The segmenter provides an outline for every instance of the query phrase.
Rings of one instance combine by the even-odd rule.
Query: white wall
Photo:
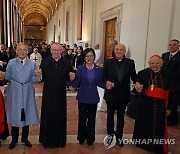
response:
[[[83,28],[82,35],[83,35],[82,39],[84,42],[88,42],[91,47],[92,31],[92,22],[93,22],[92,18],[92,14],[93,6],[92,8],[94,0],[84,0],[84,5],[83,10],[84,8],[83,19]]]
[[[64,43],[72,45],[71,46],[71,48],[76,41],[77,43],[77,21],[77,12],[78,0],[67,0],[61,4],[59,8],[54,14],[48,24],[47,29],[47,42],[51,42],[49,41],[53,40],[53,27],[55,24],[56,28],[55,41],[58,41],[58,36],[60,36],[60,43]],[[67,42],[66,39],[66,12],[69,11],[69,27],[68,32],[69,30],[68,36],[69,40]],[[59,19],[60,21],[60,27],[59,24]]]
[[[171,32],[172,30],[172,34],[171,34],[169,39],[173,39],[174,38],[180,40],[180,0],[174,0],[173,3],[174,1],[172,9],[172,24],[171,22],[172,27]]]
[[[56,28],[56,33],[57,31],[57,22],[56,24],[57,20],[57,13],[55,13],[52,17],[47,26],[47,43],[50,43],[50,41],[53,41],[54,35],[54,24]],[[58,39],[56,37],[58,36],[55,36],[55,41]]]
[[[101,14],[117,6],[122,5],[122,15],[121,13],[122,20],[120,24],[121,25],[119,31],[121,37],[117,39],[122,43],[124,43],[128,50],[127,52],[127,56],[135,60],[137,70],[141,70],[145,67],[148,67],[147,62],[150,56],[154,54],[161,54],[167,50],[167,45],[169,40],[173,38],[180,39],[180,0],[116,0],[84,0],[83,28],[83,41],[88,42],[93,48],[95,43],[102,43],[102,33]],[[57,29],[57,32],[61,33],[61,41],[64,42],[65,40],[65,14],[68,8],[70,9],[69,42],[68,42],[71,46],[77,41],[77,12],[78,0],[66,0],[60,7],[49,22],[47,28],[47,37],[48,41],[52,40],[53,36],[53,30],[52,28],[54,23],[57,24],[56,20],[61,19],[61,25],[60,29]],[[100,44],[102,49],[102,44]]]
[[[154,54],[158,54],[160,55],[167,50],[167,46],[169,37],[170,23],[171,14],[172,2],[171,0],[163,1],[165,0],[151,0],[150,15],[149,25],[147,43],[147,53],[146,66],[148,66],[147,64],[148,58]]]
[[[123,32],[125,33],[124,36],[127,35],[129,35],[125,37],[128,39],[123,39],[123,38],[120,40],[126,40],[122,43],[126,42],[125,43],[128,48],[128,53],[129,57],[134,59],[136,63],[136,68],[137,70],[142,69],[142,66],[144,66],[145,60],[146,43],[148,27],[148,22],[149,4],[149,0],[138,0],[138,4],[136,0],[131,3],[131,7],[129,7],[129,10],[131,10],[130,17],[129,16],[130,24],[129,33],[127,32]],[[127,29],[125,25],[123,23],[122,31],[126,31],[123,29]],[[123,19],[124,21],[124,16]]]

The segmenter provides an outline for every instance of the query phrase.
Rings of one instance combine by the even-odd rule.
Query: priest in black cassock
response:
[[[171,98],[167,97],[169,96],[169,92],[170,90],[174,90],[176,88],[175,81],[172,74],[168,71],[164,69],[162,69],[163,62],[160,56],[158,55],[154,55],[150,58],[149,62],[150,68],[147,68],[143,70],[138,73],[138,78],[139,82],[142,86],[135,89],[139,92],[141,96],[138,108],[135,124],[133,136],[134,141],[137,146],[154,153],[163,154],[168,153],[168,145],[163,141],[167,139],[167,125],[166,121],[167,115],[169,115],[171,111],[170,112],[171,106]],[[155,142],[155,141],[159,140],[159,143]]]
[[[62,52],[62,46],[58,43],[54,43],[51,47],[51,54],[53,55],[42,60],[41,66],[42,72],[42,77],[44,82],[43,93],[42,101],[41,116],[40,129],[39,142],[45,147],[64,147],[66,143],[66,137],[67,119],[66,115],[67,111],[66,102],[66,82],[69,78],[70,79],[72,80],[75,78],[75,74],[69,72],[72,70],[71,67],[70,63],[68,60],[61,56]],[[74,78],[72,79],[72,74]]]

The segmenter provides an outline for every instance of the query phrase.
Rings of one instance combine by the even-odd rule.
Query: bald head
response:
[[[158,72],[161,68],[163,66],[163,62],[162,58],[158,55],[154,55],[150,57],[149,62],[150,69],[155,72]]]
[[[126,51],[125,46],[124,44],[117,44],[114,49],[114,53],[116,58],[120,60],[124,57]]]

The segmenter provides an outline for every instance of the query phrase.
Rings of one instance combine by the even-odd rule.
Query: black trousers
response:
[[[87,140],[87,142],[92,143],[95,141],[95,126],[96,116],[97,104],[87,104],[79,102],[78,103],[79,116],[78,127],[78,133],[77,140],[81,141],[79,142],[84,142],[85,140],[86,138]]]
[[[167,117],[168,125],[173,125],[177,124],[177,108],[178,102],[180,97],[179,96],[180,93],[177,91],[172,91],[174,92],[170,92],[170,96],[169,97],[170,101],[172,101],[171,106],[171,112],[169,116]]]
[[[117,139],[121,139],[123,135],[124,121],[124,116],[126,105],[123,104],[126,104],[120,101],[118,102],[108,102],[107,100],[107,133],[108,135],[113,134],[115,134]],[[116,110],[117,114],[117,120],[116,131],[114,131],[114,115]]]
[[[12,126],[12,141],[18,142],[19,132],[19,127]],[[22,127],[22,136],[21,141],[23,141],[23,142],[28,139],[29,131],[29,125]]]

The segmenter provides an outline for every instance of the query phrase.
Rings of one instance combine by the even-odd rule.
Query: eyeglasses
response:
[[[60,49],[51,49],[51,51],[56,52],[60,52],[62,50]]]
[[[27,52],[29,50],[25,49],[18,49],[19,52]]]

